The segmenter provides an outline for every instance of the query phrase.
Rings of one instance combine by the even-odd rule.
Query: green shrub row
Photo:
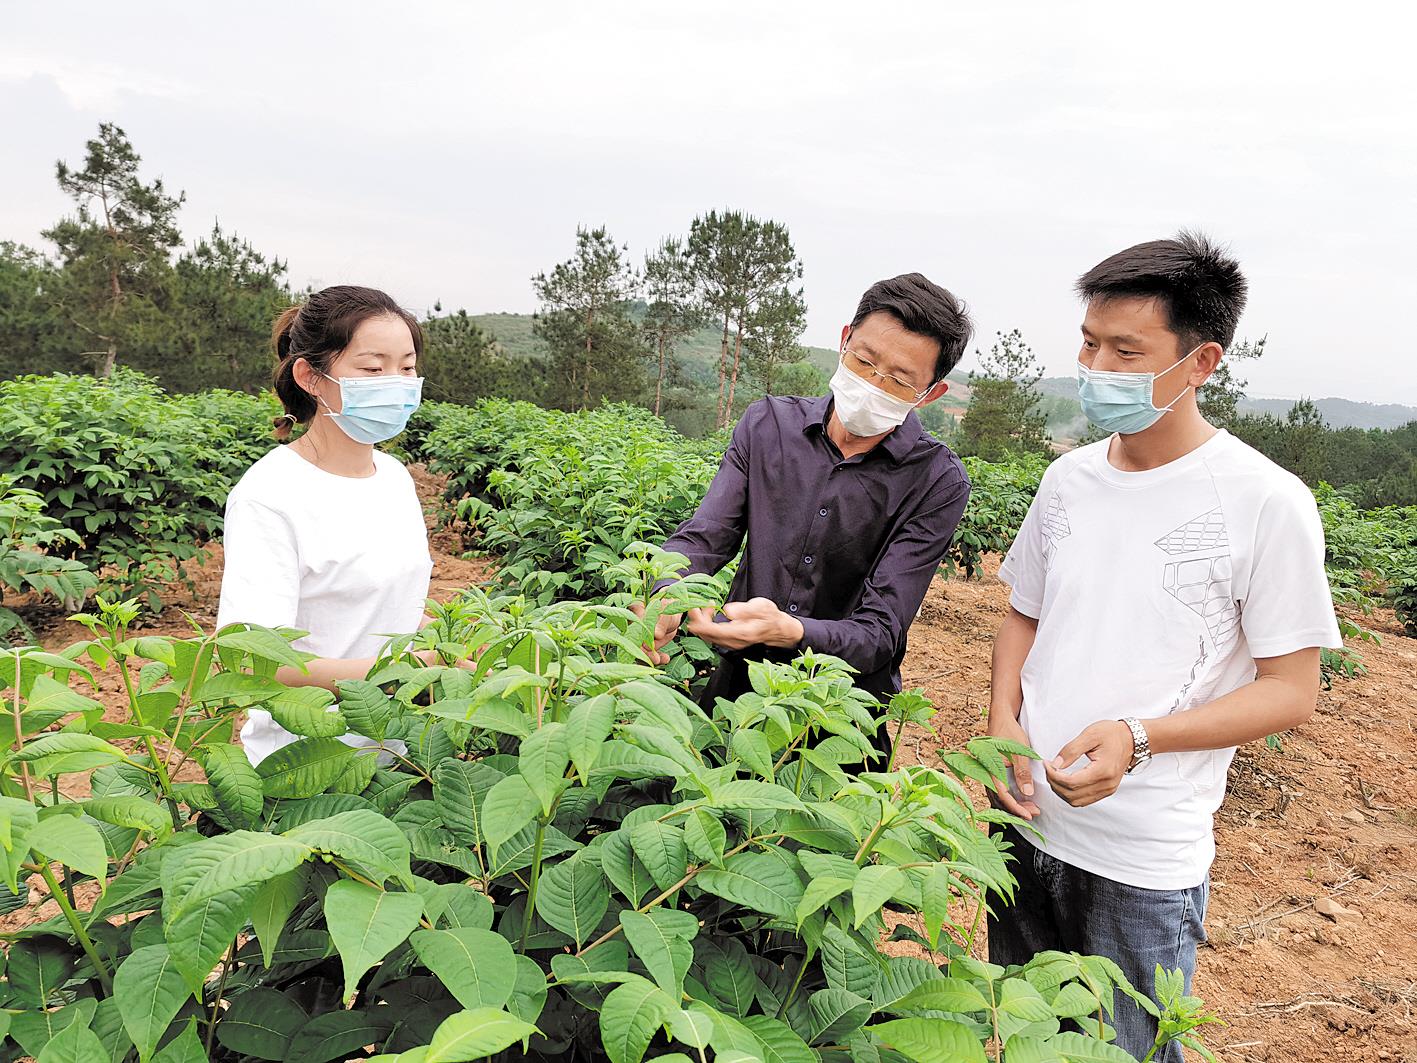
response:
[[[226,495],[244,470],[271,447],[271,418],[280,411],[273,399],[220,391],[170,396],[138,373],[121,369],[105,380],[79,375],[31,376],[0,382],[0,465],[16,485],[38,493],[45,512],[66,533],[47,547],[53,555],[79,562],[125,593],[144,593],[156,608],[158,585],[175,577],[178,564],[195,556],[202,545],[220,536]]]

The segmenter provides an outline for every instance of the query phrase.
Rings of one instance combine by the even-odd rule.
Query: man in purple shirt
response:
[[[946,376],[964,352],[973,330],[964,306],[951,293],[916,272],[876,283],[865,293],[850,324],[842,329],[840,362],[826,397],[765,397],[745,410],[721,466],[697,512],[663,546],[690,558],[690,572],[716,572],[736,555],[746,536],[746,548],[721,619],[699,609],[688,613],[688,630],[716,646],[723,656],[705,692],[705,704],[720,696],[732,699],[748,690],[748,661],[788,660],[807,649],[840,657],[857,670],[857,685],[884,700],[900,690],[907,630],[949,545],[969,494],[969,481],[957,456],[923,429],[915,411],[946,394]],[[683,618],[669,615],[656,629],[656,651],[676,636]]]

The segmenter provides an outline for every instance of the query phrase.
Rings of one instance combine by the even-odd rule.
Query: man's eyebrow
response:
[[[1119,334],[1108,337],[1115,342],[1132,346],[1144,345],[1145,341],[1141,338],[1130,334]],[[1085,337],[1091,339],[1099,338],[1093,333],[1084,324],[1079,328]]]

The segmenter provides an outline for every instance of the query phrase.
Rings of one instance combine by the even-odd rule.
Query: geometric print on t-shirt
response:
[[[1050,569],[1054,555],[1060,542],[1072,533],[1066,510],[1056,492],[1050,498],[1042,519],[1043,551],[1046,569]]]
[[[1155,545],[1173,559],[1163,566],[1163,588],[1185,606],[1202,617],[1215,645],[1222,650],[1237,634],[1239,623],[1239,611],[1231,592],[1231,560],[1228,548],[1228,537],[1222,509],[1215,508],[1179,526],[1155,541]]]

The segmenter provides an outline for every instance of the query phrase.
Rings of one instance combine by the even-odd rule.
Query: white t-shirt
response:
[[[1120,472],[1107,461],[1109,439],[1077,449],[1052,462],[1000,572],[1015,610],[1038,620],[1036,639],[1022,669],[1022,725],[1034,749],[1047,761],[1091,723],[1131,716],[1144,720],[1209,703],[1254,679],[1254,658],[1279,656],[1305,648],[1342,646],[1325,572],[1323,530],[1312,493],[1300,480],[1223,430],[1195,450],[1155,470]],[[1041,764],[1034,764],[1034,790],[1044,851],[1073,866],[1137,887],[1172,890],[1197,886],[1214,859],[1213,815],[1223,800],[1232,749],[1160,754],[1122,782],[1116,793],[1087,807],[1073,808],[1050,790]]]
[[[254,463],[229,494],[225,512],[224,567],[217,626],[240,622],[308,631],[293,646],[326,659],[375,657],[391,635],[416,631],[421,625],[432,566],[424,517],[411,476],[397,459],[374,450],[375,474],[360,479],[325,472],[287,446],[279,446]],[[252,709],[240,737],[253,764],[298,737],[276,724],[267,711]],[[370,740],[350,734],[344,739],[352,745],[370,745]]]

